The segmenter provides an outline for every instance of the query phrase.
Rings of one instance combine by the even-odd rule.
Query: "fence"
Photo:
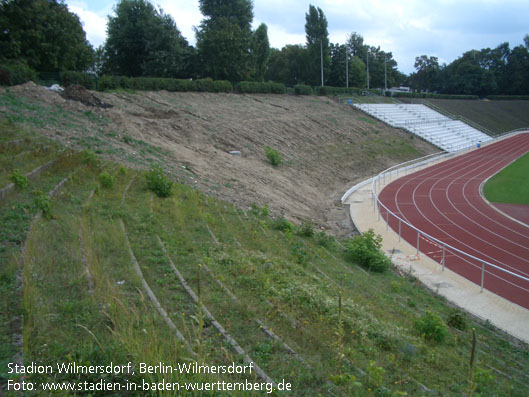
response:
[[[527,303],[529,298],[529,278],[523,276],[467,253],[422,231],[403,219],[381,202],[377,192],[378,187],[395,177],[403,176],[423,165],[431,164],[436,161],[444,160],[460,154],[463,149],[457,152],[447,153],[440,152],[393,166],[383,171],[376,176],[354,186],[345,193],[341,200],[343,204],[354,191],[371,183],[371,194],[374,213],[378,212],[378,219],[383,219],[386,224],[386,231],[390,226],[398,236],[399,242],[403,239],[415,246],[417,254],[421,253],[430,257],[439,263],[444,271],[447,266],[469,280],[479,285],[482,293],[485,289],[498,295],[500,291],[502,296],[518,304]],[[512,136],[528,129],[518,129],[502,135],[502,138]],[[507,290],[501,287],[509,286]]]
[[[486,289],[497,294],[501,290],[502,296],[519,304],[523,302],[527,303],[529,296],[529,278],[523,276],[467,253],[440,240],[420,230],[397,215],[381,202],[377,193],[377,187],[386,182],[386,178],[391,179],[395,175],[403,174],[421,165],[452,156],[457,153],[441,154],[437,153],[426,157],[391,167],[371,179],[371,191],[373,203],[373,211],[378,213],[378,219],[382,218],[386,223],[386,230],[390,227],[398,234],[398,240],[404,239],[416,247],[417,254],[422,253],[437,261],[441,265],[443,270],[448,266],[459,274],[479,285],[482,293]],[[508,291],[501,287],[505,284],[509,287]],[[509,135],[513,135],[521,131],[510,132]]]

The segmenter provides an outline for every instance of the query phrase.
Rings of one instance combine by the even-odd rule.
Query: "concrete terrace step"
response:
[[[450,152],[475,146],[479,143],[488,141],[493,138],[472,127],[459,120],[454,120],[424,105],[418,104],[352,104],[357,108],[378,119],[396,128],[403,128],[413,133],[446,151]]]

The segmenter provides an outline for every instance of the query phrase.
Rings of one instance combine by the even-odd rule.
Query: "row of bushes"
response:
[[[490,95],[486,97],[486,98],[490,100],[529,100],[529,95]]]
[[[237,84],[236,89],[239,93],[267,93],[282,94],[286,92],[284,83],[264,82],[260,82],[242,81]]]
[[[102,76],[97,78],[90,74],[82,72],[67,71],[59,73],[52,73],[52,80],[64,86],[75,84],[81,85],[88,89],[102,91],[116,89],[155,90],[161,90],[185,92],[189,91],[200,92],[234,92],[234,87],[229,81],[221,80],[213,80],[209,78],[194,80],[167,78],[114,76]],[[318,95],[322,96],[343,95],[361,95],[366,89],[324,86],[314,88],[308,85],[299,84],[291,88],[286,88],[283,83],[241,81],[236,86],[236,91],[242,93],[266,93],[281,94],[285,93],[300,95]],[[0,85],[13,85],[22,84],[28,81],[39,81],[37,72],[21,61],[10,60],[0,64]],[[480,98],[475,95],[457,95],[411,92],[387,92],[386,94],[394,97],[415,98],[454,99],[474,100]],[[489,95],[486,99],[495,100],[529,100],[529,95]]]
[[[136,77],[135,78],[120,76],[101,76],[98,81],[98,90],[103,91],[113,89],[124,89],[147,90],[154,91],[161,90],[185,92],[189,91],[204,92],[233,92],[233,86],[229,81],[208,79],[191,80],[164,78]]]
[[[37,81],[37,73],[26,64],[22,62],[18,61],[7,61],[0,64],[0,85],[9,85],[7,86],[22,84],[28,81]]]
[[[479,99],[479,97],[475,95],[461,95],[439,94],[432,93],[404,92],[394,92],[390,93],[386,94],[394,97],[417,98],[421,98],[444,99],[461,99],[468,100]]]

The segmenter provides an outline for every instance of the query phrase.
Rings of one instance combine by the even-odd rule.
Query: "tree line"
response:
[[[450,94],[469,94],[483,96],[502,94],[511,95],[529,95],[529,35],[525,35],[524,40],[524,45],[519,45],[511,49],[509,43],[505,42],[493,49],[489,48],[468,51],[448,65],[440,65],[437,57],[424,55],[416,58],[415,65],[416,71],[409,76],[409,84],[417,90]]]
[[[507,42],[493,50],[469,51],[449,65],[439,65],[436,57],[424,55],[416,58],[415,71],[409,77],[400,72],[391,52],[366,44],[362,36],[353,31],[344,43],[330,43],[327,18],[321,8],[310,5],[305,17],[306,44],[302,45],[287,45],[280,49],[270,48],[267,26],[263,23],[252,31],[253,5],[252,0],[198,0],[203,18],[199,26],[195,28],[196,46],[191,46],[178,28],[173,18],[147,0],[119,0],[107,21],[107,38],[103,46],[95,49],[90,45],[77,15],[69,11],[63,0],[0,0],[0,63],[22,62],[36,71],[56,72],[69,70],[90,71],[98,75],[116,75],[130,77],[157,77],[187,79],[209,78],[233,82],[248,81],[275,81],[290,86],[301,84],[316,86],[387,88],[407,83],[417,90],[434,92],[484,95],[496,93],[529,94],[529,59],[526,45],[511,49]]]

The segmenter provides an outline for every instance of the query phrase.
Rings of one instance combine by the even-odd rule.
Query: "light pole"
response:
[[[367,89],[371,88],[370,87],[369,70],[369,50],[368,48],[366,53],[367,67]]]
[[[345,47],[346,63],[346,88],[349,88],[348,77],[348,55],[347,44]]]
[[[321,85],[323,88],[324,84],[324,80],[323,65],[323,54],[322,43],[322,39],[320,39],[320,49],[321,67]]]

